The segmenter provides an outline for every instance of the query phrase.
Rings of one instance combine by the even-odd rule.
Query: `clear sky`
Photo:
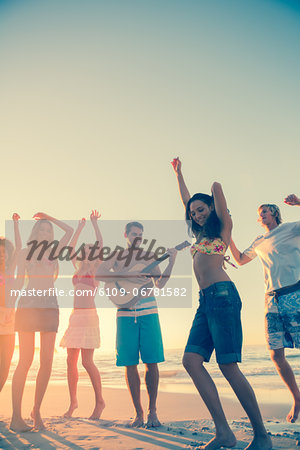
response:
[[[294,192],[299,195],[300,41],[300,2],[275,0],[229,1],[155,0],[148,1],[38,0],[0,1],[0,92],[2,217],[0,231],[4,234],[4,222],[16,211],[26,221],[39,210],[64,220],[88,217],[91,209],[99,209],[106,220],[179,220],[184,216],[170,162],[174,156],[181,156],[185,178],[191,192],[209,192],[212,182],[216,180],[222,183],[234,221],[234,238],[239,248],[244,249],[261,230],[256,221],[256,207],[263,202],[279,203],[285,221],[299,220],[299,210],[282,204],[284,196]],[[263,343],[263,276],[259,260],[237,270],[228,269],[242,296],[245,343]],[[197,302],[197,293],[194,289],[194,309],[161,310],[161,321],[166,347],[184,347]],[[100,311],[101,333],[104,348],[112,348],[114,343],[114,310]],[[69,311],[62,311],[59,335],[64,332]]]

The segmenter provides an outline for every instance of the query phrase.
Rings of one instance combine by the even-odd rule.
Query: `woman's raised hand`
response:
[[[181,171],[181,164],[182,164],[179,158],[179,157],[175,158],[171,161],[171,163],[176,174],[180,173]]]
[[[178,156],[171,161],[171,163],[173,168],[178,182],[180,197],[183,203],[183,204],[185,208],[191,196],[187,187],[181,170],[182,166],[182,164]]]
[[[86,219],[84,218],[83,218],[79,220],[78,223],[78,227],[79,229],[83,229],[86,223]]]
[[[21,218],[20,217],[18,213],[14,213],[12,217],[12,220],[16,222],[19,222],[17,221]]]
[[[92,210],[90,217],[90,219],[92,223],[96,223],[97,221],[101,216],[101,214],[96,210]]]
[[[50,217],[46,214],[42,212],[39,212],[35,214],[34,213],[33,218],[36,220],[45,220],[49,218]]]

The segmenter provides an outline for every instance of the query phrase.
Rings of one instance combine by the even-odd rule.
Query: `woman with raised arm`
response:
[[[77,395],[78,373],[77,364],[80,351],[81,352],[82,364],[89,376],[95,393],[95,407],[89,419],[99,419],[104,408],[105,404],[102,394],[101,377],[93,359],[94,353],[94,349],[100,347],[100,341],[99,320],[94,299],[96,294],[99,282],[95,278],[95,274],[101,262],[98,258],[90,262],[87,256],[84,260],[78,262],[72,258],[73,264],[76,270],[72,280],[74,287],[74,308],[71,314],[68,327],[61,341],[60,346],[67,348],[67,373],[70,398],[70,405],[63,417],[71,417],[74,411],[78,406]],[[93,210],[90,217],[94,229],[96,237],[97,245],[100,251],[103,245],[102,236],[97,222],[100,217],[99,211]],[[70,244],[71,248],[75,248],[77,243],[78,238],[85,224],[85,219],[82,219],[79,223]],[[85,254],[88,255],[92,244],[84,244]],[[84,296],[80,295],[83,291],[87,292]]]
[[[250,385],[238,367],[237,362],[241,362],[242,332],[240,315],[241,301],[238,292],[224,269],[225,253],[231,239],[232,222],[227,209],[226,201],[221,185],[215,181],[212,186],[212,195],[197,193],[191,197],[184,181],[179,158],[175,158],[172,163],[178,182],[180,195],[186,210],[186,218],[190,230],[196,241],[191,250],[195,275],[200,287],[200,304],[197,310],[190,332],[183,359],[183,364],[193,381],[208,409],[214,421],[216,430],[216,436],[202,448],[209,450],[214,450],[223,447],[235,447],[236,439],[226,419],[215,384],[203,364],[209,360],[214,349],[217,362],[222,373],[231,386],[250,419],[254,433],[254,437],[247,449],[267,450],[272,448],[272,444],[264,426],[255,395]]]
[[[18,287],[14,274],[15,274],[16,263],[22,245],[20,236],[18,220],[20,218],[18,214],[14,213],[12,218],[14,224],[15,246],[7,239],[3,237],[0,237],[0,393],[7,379],[15,344],[15,340],[14,319],[15,315],[14,306],[14,299],[11,293],[11,289],[17,289]]]
[[[37,221],[33,227],[31,234],[27,242],[27,247],[21,250],[18,265],[17,277],[22,281],[22,287],[26,277],[27,285],[24,291],[27,295],[21,296],[16,313],[15,322],[15,328],[19,336],[19,361],[12,379],[12,391],[13,413],[10,428],[15,431],[22,432],[32,430],[22,418],[21,407],[23,394],[28,371],[34,358],[35,342],[35,332],[40,332],[40,365],[36,380],[34,405],[31,415],[35,429],[43,429],[44,425],[40,413],[41,404],[47,387],[51,372],[56,334],[59,322],[59,313],[57,299],[54,293],[54,282],[58,275],[58,260],[52,258],[52,244],[56,245],[55,253],[59,254],[69,241],[73,233],[73,229],[64,223],[43,213],[38,213],[33,216]],[[53,224],[62,229],[65,233],[59,241],[54,241],[54,235]],[[39,247],[36,253],[32,252],[31,242],[45,244],[42,251]],[[37,293],[43,292],[41,296]]]

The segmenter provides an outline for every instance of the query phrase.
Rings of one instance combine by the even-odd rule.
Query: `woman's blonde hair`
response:
[[[47,224],[49,225],[52,231],[52,235],[51,240],[55,239],[54,238],[54,235],[53,226],[51,222],[45,219],[41,219],[37,221],[36,222],[33,227],[31,233],[29,237],[28,242],[30,242],[34,240],[37,240],[38,234],[41,226],[46,223]]]
[[[43,224],[48,224],[50,227],[52,232],[51,241],[55,240],[54,239],[54,232],[52,223],[48,220],[44,219],[37,220],[33,227],[30,235],[28,239],[27,244],[27,246],[29,242],[36,240],[38,240],[38,235],[40,228]],[[57,260],[56,261],[54,275],[54,280],[56,280],[58,278],[59,268]]]

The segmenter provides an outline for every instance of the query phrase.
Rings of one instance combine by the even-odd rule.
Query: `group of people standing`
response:
[[[191,248],[194,272],[200,288],[199,305],[189,335],[183,358],[183,363],[215,422],[216,436],[203,448],[210,450],[235,446],[236,439],[226,419],[215,384],[204,365],[215,349],[217,362],[223,375],[228,381],[248,416],[253,428],[254,438],[247,448],[266,450],[272,448],[271,440],[265,429],[253,389],[240,370],[242,342],[241,301],[235,286],[223,268],[229,258],[224,256],[228,246],[238,264],[243,265],[258,255],[264,267],[266,294],[266,336],[271,355],[279,374],[291,392],[294,402],[286,420],[293,422],[297,419],[300,408],[300,394],[292,369],[285,358],[284,349],[288,347],[300,347],[298,328],[300,323],[300,222],[282,224],[279,208],[271,204],[261,205],[258,210],[260,221],[266,232],[255,240],[247,250],[240,252],[231,238],[232,222],[221,185],[216,182],[212,184],[211,195],[197,193],[191,196],[183,178],[180,159],[176,158],[171,162],[177,178],[189,231],[196,241]],[[58,327],[58,305],[55,296],[38,298],[38,304],[29,297],[21,297],[14,319],[13,308],[8,308],[8,299],[4,297],[8,287],[21,288],[27,282],[26,289],[52,289],[58,274],[58,263],[49,259],[49,253],[45,252],[42,259],[32,258],[28,261],[28,247],[22,248],[18,224],[19,215],[14,215],[15,247],[5,238],[0,239],[0,295],[0,392],[6,380],[14,346],[14,330],[19,334],[19,361],[12,379],[13,415],[10,428],[18,432],[32,429],[22,418],[21,405],[27,374],[33,360],[35,332],[40,331],[40,366],[36,381],[35,399],[32,414],[35,428],[43,428],[40,407],[50,378],[56,334]],[[140,395],[140,379],[138,368],[140,356],[145,366],[145,381],[149,399],[147,427],[160,427],[156,406],[159,378],[158,363],[165,361],[156,300],[149,289],[149,294],[138,296],[130,306],[117,308],[117,366],[125,366],[125,376],[136,413],[131,426],[144,426],[144,416]],[[99,322],[94,296],[79,297],[75,294],[73,311],[60,345],[67,348],[67,373],[70,398],[70,405],[64,417],[70,417],[78,404],[76,395],[78,378],[77,363],[81,351],[82,362],[90,377],[95,393],[95,407],[90,418],[99,419],[105,406],[102,394],[100,374],[93,360],[94,349],[100,346]],[[128,252],[134,248],[129,266],[124,263],[126,254],[119,258],[117,252],[105,261],[73,260],[75,271],[72,281],[75,288],[97,287],[100,281],[118,282],[127,277],[135,280],[141,286],[163,288],[170,278],[177,254],[176,249],[168,249],[168,263],[162,274],[158,266],[147,273],[135,270],[136,260],[143,261],[142,237],[143,225],[137,221],[126,224],[125,235]],[[60,249],[68,244],[75,249],[86,220],[80,220],[76,231],[64,223],[43,213],[34,216],[37,220],[28,241],[54,241],[53,224],[65,231],[59,243]],[[98,225],[99,213],[94,210],[90,217],[100,248],[104,244]],[[285,198],[286,205],[300,205],[300,199],[294,193]],[[155,255],[144,252],[144,261],[155,260]]]

